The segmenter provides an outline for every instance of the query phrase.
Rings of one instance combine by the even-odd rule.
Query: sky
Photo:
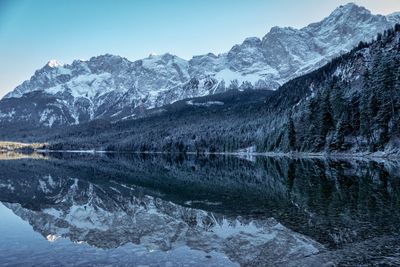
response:
[[[330,14],[339,5],[347,3],[351,0],[199,0],[0,0],[0,98],[32,76],[36,70],[42,67],[52,58],[69,65],[74,59],[86,60],[93,56],[109,53],[119,55],[134,61],[145,57],[152,53],[161,54],[168,52],[189,60],[194,55],[199,55],[211,52],[217,54],[226,52],[234,45],[242,42],[245,38],[253,36],[262,37],[274,26],[291,26],[299,29],[311,23],[319,21]],[[356,0],[352,1],[369,9],[375,14],[388,14],[400,10],[400,0]]]

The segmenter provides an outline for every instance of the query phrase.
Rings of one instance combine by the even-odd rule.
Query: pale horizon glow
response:
[[[161,0],[132,1],[122,0],[109,1],[103,0],[61,0],[57,1],[47,0],[0,0],[0,98],[33,75],[36,70],[42,67],[50,60],[54,59],[64,64],[68,64],[77,59],[87,60],[91,57],[109,53],[125,57],[133,61],[155,54],[171,53],[188,60],[193,56],[211,52],[215,54],[225,53],[234,45],[242,42],[245,38],[254,36],[261,38],[274,26],[287,26],[301,28],[311,23],[319,21],[330,14],[337,6],[352,2],[365,7],[375,14],[386,15],[400,10],[400,0],[357,0],[353,1],[337,0],[305,0],[301,1],[291,0],[268,1],[262,0],[173,0],[169,1]]]

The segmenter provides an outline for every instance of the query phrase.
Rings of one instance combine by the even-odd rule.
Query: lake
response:
[[[299,159],[264,157],[209,156],[146,154],[95,154],[61,153],[22,155],[10,153],[0,155],[0,266],[239,266],[367,266],[371,265],[400,266],[400,163],[393,161],[371,161],[363,159]]]

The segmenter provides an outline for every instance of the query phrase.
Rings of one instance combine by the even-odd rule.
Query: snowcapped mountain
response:
[[[388,16],[374,15],[364,8],[351,3],[339,7],[328,17],[319,22],[311,24],[301,29],[274,27],[261,39],[254,37],[248,38],[241,44],[236,45],[228,52],[220,55],[208,54],[194,57],[188,61],[171,54],[151,55],[147,58],[132,62],[119,56],[105,55],[94,57],[87,61],[78,60],[69,65],[63,65],[53,60],[36,72],[33,76],[4,97],[0,102],[0,122],[14,124],[19,122],[36,126],[55,126],[76,124],[98,118],[104,118],[116,120],[128,117],[132,118],[143,110],[162,106],[182,99],[207,95],[225,91],[229,89],[276,89],[281,85],[291,79],[316,69],[335,57],[349,51],[361,41],[370,41],[379,33],[400,21],[400,13],[395,13]]]

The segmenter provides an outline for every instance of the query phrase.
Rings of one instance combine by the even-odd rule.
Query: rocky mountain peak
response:
[[[341,16],[345,15],[347,16],[357,14],[369,14],[370,16],[371,12],[369,10],[362,6],[360,6],[352,2],[351,3],[347,3],[349,4],[342,5],[337,8],[332,12],[331,16]]]
[[[330,61],[331,59],[349,51],[361,41],[370,41],[377,35],[400,21],[400,13],[395,13],[388,16],[375,15],[363,7],[351,3],[337,8],[326,18],[319,22],[311,24],[301,29],[289,27],[274,27],[262,39],[255,37],[246,38],[241,44],[235,45],[226,53],[215,55],[210,53],[194,57],[188,61],[170,53],[159,55],[153,54],[146,58],[132,62],[125,58],[109,54],[93,57],[86,61],[75,61],[70,65],[62,65],[56,61],[50,61],[44,68],[37,71],[30,79],[14,89],[5,98],[17,98],[32,92],[40,92],[57,98],[58,114],[65,114],[76,119],[55,118],[51,121],[72,121],[79,123],[91,119],[112,116],[113,120],[131,115],[138,107],[148,109],[165,105],[182,99],[212,94],[225,91],[240,86],[240,90],[266,88],[274,90],[289,80],[314,70]],[[18,114],[19,104],[13,108],[3,109],[0,102],[0,123],[4,117],[8,122]],[[49,116],[50,111],[41,110],[36,117]],[[54,110],[54,103],[50,103],[45,109]],[[31,116],[24,116],[23,120],[29,121]],[[195,87],[191,81],[198,81]]]
[[[246,38],[243,42],[242,45],[245,46],[249,47],[256,46],[260,46],[261,44],[261,39],[257,37],[248,37],[250,38]]]
[[[51,68],[56,68],[61,66],[63,65],[56,60],[54,59],[51,60],[50,59],[46,65],[47,66]]]

